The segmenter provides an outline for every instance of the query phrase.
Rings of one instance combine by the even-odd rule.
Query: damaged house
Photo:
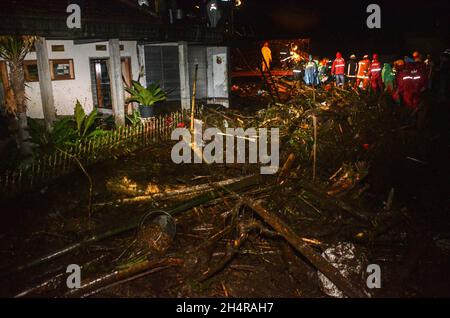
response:
[[[88,113],[95,107],[102,113],[115,115],[116,123],[122,124],[126,114],[132,112],[133,105],[125,105],[126,93],[123,88],[130,85],[132,80],[137,80],[144,86],[157,82],[168,94],[166,105],[180,106],[184,109],[190,108],[195,69],[198,64],[196,98],[205,102],[228,106],[228,48],[222,45],[223,40],[222,33],[214,28],[208,28],[205,22],[198,19],[181,18],[167,21],[163,14],[154,12],[152,7],[132,0],[98,1],[10,1],[2,3],[0,35],[35,35],[39,37],[33,50],[26,57],[24,63],[28,117],[42,118],[73,114],[74,105],[78,99]],[[8,84],[8,67],[6,61],[0,61],[0,70],[4,90]]]

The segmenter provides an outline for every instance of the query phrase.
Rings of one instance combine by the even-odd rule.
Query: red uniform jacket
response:
[[[369,69],[369,73],[371,78],[376,78],[381,77],[382,67],[381,63],[379,61],[375,60],[373,60],[371,65]]]
[[[413,93],[419,93],[427,86],[427,80],[426,69],[421,63],[423,62],[416,62],[414,63],[407,63],[404,68],[400,73],[398,79],[398,88],[399,92],[404,94]]]
[[[342,58],[336,58],[333,63],[332,66],[332,74],[335,75],[344,75],[345,73],[345,60]]]

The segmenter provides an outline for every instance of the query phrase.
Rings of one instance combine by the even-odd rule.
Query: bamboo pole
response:
[[[38,258],[30,262],[16,266],[8,270],[4,270],[0,272],[0,278],[14,273],[21,272],[25,270],[50,261],[72,252],[90,244],[130,231],[138,227],[142,219],[142,215],[138,215],[128,223],[102,233],[88,237],[83,240],[68,246],[55,252],[49,254]],[[209,202],[221,196],[223,193],[239,191],[256,185],[260,183],[260,179],[259,175],[252,175],[234,183],[213,191],[208,191],[189,200],[176,205],[167,211],[169,214],[174,215],[188,210],[192,208]]]
[[[316,177],[316,173],[317,155],[317,118],[314,114],[312,117],[313,120],[314,134],[313,154],[313,181],[315,181]]]
[[[144,272],[149,274],[158,268],[166,268],[169,266],[178,266],[183,264],[183,260],[178,258],[164,258],[166,259],[147,260],[130,266],[124,269],[119,269],[102,276],[93,279],[79,288],[69,291],[64,297],[84,297],[89,296],[107,287],[126,281],[131,277]]]
[[[194,78],[193,87],[193,91],[191,105],[191,120],[190,127],[192,133],[194,130],[194,126],[195,110],[196,92],[197,80],[198,68],[198,64],[195,64]]]

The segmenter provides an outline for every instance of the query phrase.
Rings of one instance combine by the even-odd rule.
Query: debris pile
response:
[[[385,205],[369,193],[372,162],[384,144],[397,130],[396,114],[387,98],[363,94],[351,89],[314,89],[285,82],[292,94],[286,103],[273,103],[255,112],[204,108],[202,120],[210,127],[275,127],[280,129],[280,154],[282,165],[276,176],[259,176],[259,169],[236,164],[204,165],[199,168],[203,174],[188,166],[171,167],[176,171],[175,182],[182,181],[183,186],[164,191],[170,176],[162,176],[158,183],[153,175],[148,181],[158,188],[140,196],[137,188],[146,189],[129,179],[108,183],[111,193],[120,192],[120,199],[113,195],[104,202],[94,201],[94,215],[121,215],[127,222],[114,226],[109,223],[109,230],[88,235],[82,240],[39,259],[12,268],[7,272],[14,275],[49,262],[57,262],[61,256],[100,244],[109,252],[108,261],[102,260],[102,267],[90,273],[88,281],[77,291],[65,291],[63,276],[57,275],[31,289],[18,292],[17,296],[50,295],[72,297],[99,295],[127,296],[118,286],[137,280],[150,284],[148,296],[178,297],[183,296],[248,296],[302,296],[367,297],[365,289],[365,266],[377,256],[370,250],[380,240],[392,239],[388,235],[393,228],[401,227],[405,219],[405,210],[395,204],[394,191],[385,194]],[[407,237],[394,234],[395,239],[404,245]],[[152,274],[157,272],[160,278],[152,281]],[[154,213],[160,213],[155,223]]]

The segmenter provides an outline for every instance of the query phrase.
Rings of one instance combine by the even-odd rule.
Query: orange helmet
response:
[[[420,57],[420,53],[417,51],[413,52],[413,56],[412,54],[413,58],[417,58]]]

